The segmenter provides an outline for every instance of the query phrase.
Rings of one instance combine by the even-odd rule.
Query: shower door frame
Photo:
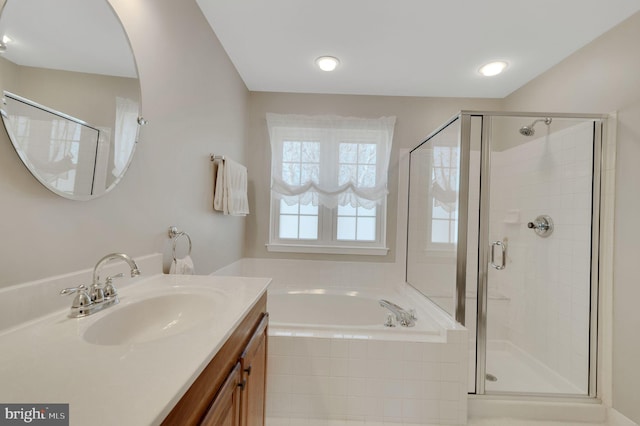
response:
[[[456,319],[464,325],[465,321],[464,314],[466,294],[466,256],[468,218],[469,178],[469,157],[471,142],[471,117],[481,117],[480,190],[478,253],[477,313],[475,380],[475,395],[540,397],[545,398],[592,399],[597,396],[598,316],[600,245],[601,174],[603,169],[603,139],[608,116],[601,114],[546,113],[479,111],[462,111],[439,129],[449,126],[457,117],[461,119],[460,141],[461,151],[465,152],[461,159],[459,226],[459,244],[458,251],[455,307]],[[559,118],[593,120],[592,195],[591,235],[589,345],[588,389],[586,395],[513,392],[491,392],[487,394],[485,386],[486,368],[488,271],[490,255],[489,238],[489,218],[491,155],[491,122],[493,117]]]

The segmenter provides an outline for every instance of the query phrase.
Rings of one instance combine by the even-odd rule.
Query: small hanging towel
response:
[[[195,273],[193,259],[188,255],[182,258],[173,260],[171,264],[169,274],[187,275],[192,275]]]
[[[223,212],[225,215],[244,216],[249,214],[249,209],[247,193],[247,169],[242,165],[232,160],[226,158],[221,160],[218,159],[214,161],[214,189],[213,206],[214,210]]]

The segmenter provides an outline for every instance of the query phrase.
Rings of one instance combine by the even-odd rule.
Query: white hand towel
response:
[[[171,274],[188,275],[193,275],[195,271],[193,262],[190,256],[186,256],[182,258],[172,261],[169,273]]]
[[[213,169],[214,177],[214,191],[213,206],[214,210],[224,212],[224,204],[223,197],[224,199],[225,175],[224,171],[225,169],[223,160],[215,160]]]
[[[214,196],[214,209],[229,215],[242,216],[249,214],[249,210],[247,192],[247,169],[242,165],[230,159],[223,159],[225,160],[215,162],[214,173],[215,173]]]

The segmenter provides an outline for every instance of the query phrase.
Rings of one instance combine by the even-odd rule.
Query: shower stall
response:
[[[600,115],[543,114],[463,111],[449,120],[410,152],[408,227],[406,281],[470,329],[469,394],[533,395],[587,398],[596,396],[600,182],[603,128],[606,116]]]

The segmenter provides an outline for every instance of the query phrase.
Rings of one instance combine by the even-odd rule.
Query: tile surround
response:
[[[324,421],[393,422],[409,424],[466,424],[467,416],[468,344],[467,329],[446,330],[446,342],[387,341],[371,339],[353,339],[270,335],[268,361],[267,416],[274,419],[287,419],[291,418]],[[273,279],[270,289],[303,288],[349,288],[386,289],[403,282],[402,268],[395,264],[348,262],[253,259],[243,259],[215,273],[223,275],[268,276]]]

